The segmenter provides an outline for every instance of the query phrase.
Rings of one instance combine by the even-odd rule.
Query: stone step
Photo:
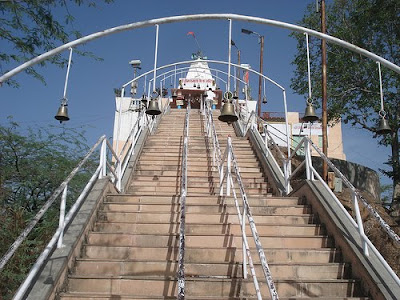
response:
[[[70,293],[78,293],[131,296],[175,296],[177,287],[176,279],[172,278],[155,278],[127,276],[122,278],[116,278],[104,276],[92,277],[71,275],[69,279],[68,288]],[[346,297],[351,296],[360,289],[359,283],[354,280],[304,280],[295,284],[290,280],[279,280],[275,281],[278,294],[282,297],[291,297],[309,295],[313,295],[313,297]],[[232,297],[239,297],[242,290],[245,296],[254,296],[255,292],[253,282],[248,280],[236,279],[205,279],[186,278],[185,287],[185,296],[199,297],[203,296]],[[260,286],[261,294],[268,298],[269,292],[267,284],[260,282]]]
[[[173,171],[173,170],[169,171],[169,170],[138,170],[134,173],[137,175],[152,176],[181,176],[181,174],[180,170]],[[219,176],[217,171],[194,171],[188,170],[187,175],[187,176],[202,177],[207,177],[211,175],[214,177],[218,177]],[[260,171],[256,172],[252,171],[247,172],[245,169],[241,171],[241,177],[244,178],[263,178],[263,175]]]
[[[148,194],[150,193],[156,195],[158,194],[161,195],[164,193],[169,194],[180,194],[181,187],[178,183],[173,186],[154,186],[150,185],[140,186],[130,186],[126,191],[138,194],[141,192]],[[188,185],[187,190],[187,194],[195,193],[215,195],[218,195],[220,188],[218,183],[212,186],[199,187],[197,184],[193,183]],[[250,195],[257,194],[265,194],[270,191],[266,188],[260,187],[262,188],[254,187],[245,187],[246,194]],[[238,193],[240,192],[238,188],[234,190]]]
[[[177,154],[175,155],[171,155],[159,157],[154,155],[147,155],[143,154],[139,159],[139,163],[144,164],[151,164],[157,162],[174,165],[177,164],[181,166],[182,156]],[[213,159],[211,155],[209,156],[189,156],[187,159],[189,165],[192,163],[196,163],[200,162],[203,166],[204,164],[208,165],[212,165]],[[246,166],[244,164],[255,164],[255,166],[259,166],[258,161],[253,158],[249,157],[241,157],[238,161],[239,166]]]
[[[73,274],[77,276],[86,276],[90,275],[95,276],[154,276],[171,277],[175,276],[178,270],[178,265],[177,261],[168,261],[160,262],[129,260],[103,260],[77,259]],[[270,263],[269,267],[274,280],[312,280],[321,279],[321,280],[346,278],[345,268],[345,264],[341,263],[317,264],[309,264],[305,265],[293,264],[274,264]],[[238,262],[233,262],[229,263],[185,263],[185,278],[203,276],[204,277],[239,278],[243,277],[242,268],[242,264]],[[255,264],[256,275],[259,279],[263,277],[263,272],[260,264]]]
[[[99,221],[120,222],[156,223],[179,222],[180,217],[180,213],[159,213],[117,212],[103,212],[99,212]],[[254,216],[254,219],[257,225],[266,224],[310,224],[314,223],[314,215],[292,215],[276,216],[278,215],[270,216]],[[188,220],[190,217],[190,222],[194,223],[213,224],[218,223],[222,224],[233,223],[237,223],[238,218],[237,214],[223,213],[225,214],[208,215],[206,219],[203,215],[193,214],[187,216]]]
[[[156,247],[135,247],[119,246],[85,245],[82,255],[84,258],[97,259],[123,259],[143,261],[175,261],[179,259],[178,247],[168,247],[162,248]],[[292,263],[297,264],[301,263],[310,264],[321,264],[335,262],[341,262],[342,256],[339,250],[327,248],[309,250],[311,249],[278,249],[264,248],[268,263]],[[194,248],[186,247],[185,252],[185,261],[189,263],[214,262],[214,263],[229,262],[242,262],[243,251],[241,247],[211,248]],[[253,257],[257,258],[258,254],[256,249],[251,251]]]
[[[175,234],[165,235],[137,235],[122,233],[90,232],[87,239],[89,244],[99,245],[128,246],[155,247],[166,247],[173,246],[175,247],[179,245],[179,235]],[[260,236],[260,243],[271,248],[307,248],[311,249],[322,248],[331,248],[333,245],[333,241],[325,236],[287,236],[277,239],[276,236]],[[204,236],[186,235],[185,240],[185,246],[190,247],[201,247],[205,248],[210,247],[226,247],[239,246],[243,243],[241,237],[236,237],[232,235],[228,236]],[[255,248],[254,242],[249,239],[249,247]]]
[[[109,212],[180,212],[181,208],[178,204],[129,204],[107,203],[103,205],[102,210]],[[266,207],[264,206],[252,206],[251,209],[253,216],[280,215],[296,215],[311,214],[311,208],[303,205],[289,207],[289,206]],[[236,213],[236,207],[224,204],[220,205],[192,205],[186,202],[186,213],[207,214],[227,213],[232,214]]]
[[[106,203],[124,203],[141,204],[139,203],[148,204],[180,204],[180,198],[175,196],[174,197],[160,196],[135,196],[127,194],[118,194],[116,195],[108,195],[106,199]],[[262,206],[291,206],[300,204],[300,200],[296,197],[270,197],[263,199],[248,199],[251,206],[255,205]],[[234,205],[233,199],[227,198],[223,198],[212,196],[207,197],[186,197],[186,204],[201,205],[218,205],[226,203],[227,204]]]
[[[143,234],[162,234],[179,233],[179,223],[170,222],[172,223],[149,224],[141,223],[105,222],[97,222],[93,230],[97,232]],[[257,231],[260,236],[267,235],[273,236],[286,235],[322,235],[326,233],[322,226],[310,224],[296,225],[272,225],[257,225]],[[192,224],[188,218],[185,228],[185,233],[192,235],[213,235],[232,234],[241,236],[241,227],[237,224]],[[251,238],[251,231],[248,225],[246,229],[247,238]]]
[[[146,187],[150,186],[154,188],[155,187],[179,187],[180,189],[180,185],[181,179],[177,179],[173,181],[148,180],[148,181],[141,180],[143,181],[134,181],[128,186],[133,189],[139,187]],[[188,187],[190,188],[192,187],[215,188],[219,187],[219,182],[216,178],[211,182],[209,181],[197,182],[194,180],[188,182]],[[247,182],[243,182],[245,189],[250,188],[255,188],[265,190],[268,188],[268,183],[264,182],[257,183]]]
[[[89,293],[90,294],[74,293],[60,293],[60,299],[71,300],[114,300],[116,296],[112,295],[104,295]],[[210,300],[210,299],[217,300],[255,300],[258,298],[249,296],[245,297],[224,296],[223,298],[219,297],[215,297],[203,296],[205,297],[195,296],[196,297],[185,296],[185,299]],[[118,296],[118,299],[125,300],[163,299],[177,299],[177,295],[173,296],[153,296],[149,297],[145,296]],[[369,298],[363,297],[324,297],[323,300],[369,300]],[[292,297],[288,298],[284,297],[280,297],[281,300],[304,300],[304,297]]]
[[[173,165],[155,164],[151,165],[143,164],[138,164],[136,167],[136,171],[150,171],[155,170],[153,171],[162,170],[181,170],[181,166],[179,165]],[[188,171],[202,171],[204,172],[209,171],[213,171],[211,166],[192,165],[188,162]],[[261,172],[261,171],[260,167],[245,167],[239,166],[239,170],[241,173],[244,172]]]
[[[179,182],[180,184],[180,176],[170,176],[156,177],[152,175],[147,175],[149,176],[143,175],[139,176],[135,174],[132,178],[131,185],[135,182]],[[188,176],[187,181],[188,179],[188,183],[202,183],[219,184],[219,176],[206,176],[198,177]],[[249,177],[251,178],[242,178],[242,180],[243,184],[256,183],[265,183],[265,178],[261,177],[257,178],[253,178]],[[216,171],[215,175],[219,174]]]

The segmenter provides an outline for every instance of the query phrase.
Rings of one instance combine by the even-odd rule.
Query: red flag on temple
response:
[[[249,83],[249,71],[246,71],[244,74],[243,78],[246,83]]]

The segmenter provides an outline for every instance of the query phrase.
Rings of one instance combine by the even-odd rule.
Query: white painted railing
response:
[[[271,125],[266,125],[265,120],[259,120],[264,123],[263,129],[265,146],[268,150],[266,155],[273,155],[269,150],[270,145],[276,149],[280,159],[283,161],[283,174],[285,181],[286,194],[289,194],[292,189],[290,182],[294,177],[305,169],[307,179],[312,181],[317,180],[321,182],[324,187],[333,198],[347,217],[358,231],[363,245],[363,251],[365,256],[369,256],[369,250],[373,251],[380,261],[385,267],[395,281],[400,287],[400,280],[395,273],[369,239],[364,233],[363,224],[359,207],[359,201],[366,207],[370,215],[374,217],[389,236],[393,240],[395,244],[400,245],[400,238],[383,219],[375,209],[369,204],[355,187],[351,183],[339,170],[322,152],[308,137],[304,137],[292,151],[290,156],[286,157],[274,140],[271,133],[268,129]],[[355,219],[349,214],[340,201],[312,165],[311,148],[313,148],[323,161],[327,163],[330,168],[342,181],[350,190],[352,195],[353,210],[355,214]],[[304,159],[295,170],[291,171],[291,161],[298,151],[303,147],[304,155]],[[248,120],[241,120],[254,125],[244,127],[251,130],[255,134],[261,136],[257,128],[256,121],[251,114]],[[278,168],[281,168],[275,160],[274,160]]]
[[[185,219],[187,187],[187,169],[188,147],[189,125],[190,105],[190,101],[188,101],[186,113],[185,117],[184,130],[184,136],[182,156],[181,181],[180,210],[181,208],[180,221],[179,251],[177,278],[178,276],[178,288],[177,299],[181,300],[185,299],[185,267],[184,263],[185,251]]]
[[[255,289],[257,295],[257,299],[262,299],[259,283],[256,275],[255,268],[247,238],[246,231],[246,217],[247,217],[261,263],[262,268],[269,288],[272,299],[279,299],[267,262],[266,257],[259,238],[254,220],[247,200],[247,196],[242,182],[238,166],[234,155],[230,136],[228,140],[227,146],[222,156],[212,114],[211,103],[206,100],[203,106],[203,112],[205,119],[205,131],[209,141],[211,140],[212,144],[213,167],[218,169],[220,177],[220,196],[224,196],[224,190],[223,185],[226,184],[225,195],[229,197],[232,190],[234,201],[238,216],[240,227],[241,225],[243,256],[242,260],[243,264],[243,278],[247,280],[248,276],[247,265],[249,266]],[[234,187],[234,183],[231,171],[233,166],[242,198],[242,211],[241,213],[240,206]]]
[[[220,172],[220,196],[230,196],[231,190],[234,197],[235,205],[237,209],[238,216],[241,227],[243,248],[243,277],[247,279],[247,258],[249,264],[251,276],[252,276],[258,299],[262,299],[261,293],[256,275],[254,266],[247,239],[246,230],[246,216],[249,225],[261,264],[263,271],[269,290],[272,299],[279,299],[275,284],[272,278],[272,275],[268,265],[267,259],[258,234],[255,223],[241,177],[238,165],[235,156],[231,140],[231,136],[227,138],[227,145],[224,154],[221,160],[221,164],[219,168]],[[234,187],[234,183],[232,175],[232,168],[233,168],[236,180],[241,194],[242,202],[242,214],[240,211],[240,207]],[[224,183],[225,185],[225,194],[224,191]]]
[[[20,286],[13,299],[22,299],[48,257],[55,247],[60,248],[63,246],[63,237],[65,228],[68,227],[81,204],[85,200],[91,189],[97,180],[107,176],[107,169],[111,180],[120,193],[122,179],[131,155],[133,155],[135,146],[142,131],[147,125],[144,117],[144,113],[141,113],[131,131],[119,155],[115,151],[105,135],[100,138],[68,176],[54,192],[43,206],[12,245],[0,261],[0,271],[1,271],[46,212],[61,194],[59,225],[55,233],[52,238],[38,258],[24,282]],[[73,178],[82,168],[99,147],[100,147],[100,156],[98,166],[87,184],[66,215],[66,201],[68,190],[68,185]]]

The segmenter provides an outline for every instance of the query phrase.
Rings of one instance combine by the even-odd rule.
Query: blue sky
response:
[[[112,35],[80,47],[79,49],[93,52],[105,60],[96,61],[88,57],[73,56],[67,95],[69,106],[70,121],[61,125],[68,127],[82,127],[86,129],[89,144],[93,144],[102,133],[111,137],[115,107],[113,90],[131,79],[133,71],[128,62],[133,59],[140,59],[142,63],[142,72],[152,69],[154,56],[155,27],[148,27],[141,29]],[[315,3],[315,0],[305,0],[211,1],[207,0],[201,1],[152,0],[147,2],[131,0],[116,0],[113,4],[104,4],[100,0],[97,8],[80,8],[70,5],[69,9],[76,19],[73,26],[85,35],[120,25],[156,18],[177,15],[204,13],[234,13],[271,19],[292,23],[299,21],[304,13],[308,3]],[[10,115],[23,126],[34,127],[58,124],[54,118],[63,90],[66,70],[51,66],[39,70],[45,77],[47,85],[21,73],[14,77],[21,85],[19,89],[4,86],[0,88],[0,98],[2,102],[0,113],[0,121],[3,125]],[[259,65],[259,48],[257,37],[241,34],[241,28],[246,28],[257,32],[265,36],[264,72],[287,89],[289,111],[305,111],[305,97],[294,94],[290,88],[290,80],[293,68],[290,63],[296,50],[296,41],[288,36],[291,31],[244,22],[233,22],[232,37],[242,54],[242,63],[248,63],[257,70]],[[196,51],[196,45],[192,37],[187,35],[188,30],[194,32],[204,53],[210,59],[227,60],[228,46],[228,20],[174,23],[160,26],[158,65],[190,59],[191,53]],[[375,169],[382,168],[390,149],[378,145],[371,135],[363,131],[344,126],[343,131],[344,150],[349,160]],[[283,109],[281,91],[267,84],[268,104],[263,106],[263,110],[282,113]],[[255,99],[257,92],[256,78],[254,78],[253,90]],[[59,8],[54,13],[61,16],[65,13]],[[68,57],[68,52],[64,52],[63,56]]]

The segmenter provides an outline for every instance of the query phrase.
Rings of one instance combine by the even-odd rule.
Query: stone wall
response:
[[[343,160],[335,159],[330,159],[332,162],[343,174],[357,189],[368,191],[375,199],[380,200],[380,182],[379,177],[377,172],[367,167],[358,164]],[[319,157],[312,157],[313,165],[320,174],[322,173],[322,159]]]

